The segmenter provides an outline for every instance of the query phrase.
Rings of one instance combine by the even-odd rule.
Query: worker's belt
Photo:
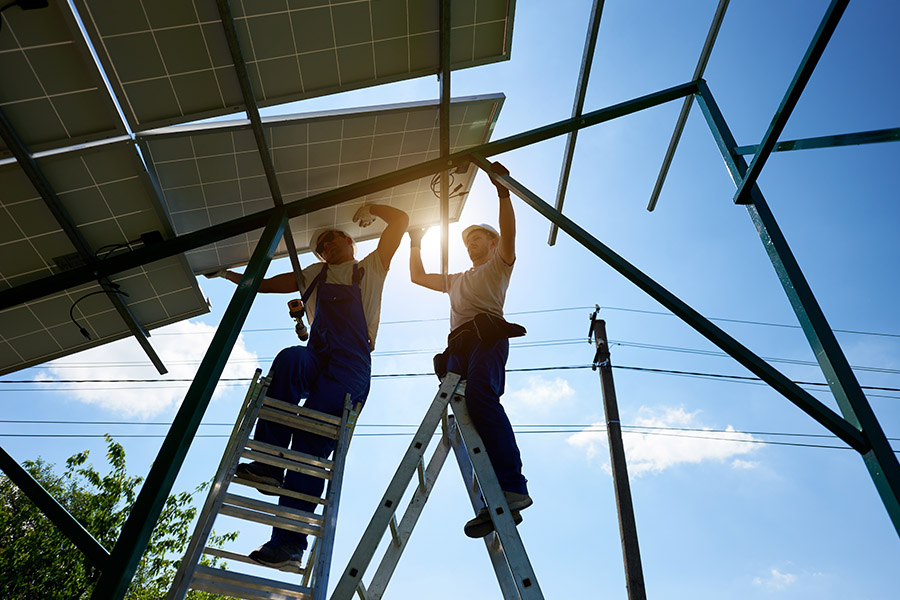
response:
[[[452,330],[448,336],[448,346],[443,352],[434,356],[433,362],[436,375],[441,379],[447,374],[447,363],[450,355],[467,353],[477,344],[491,345],[503,339],[525,336],[526,332],[525,328],[519,324],[511,323],[501,317],[488,313],[482,313],[475,316],[475,318]]]

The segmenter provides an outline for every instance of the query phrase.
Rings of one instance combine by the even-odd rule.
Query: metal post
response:
[[[745,204],[750,202],[750,193],[761,171],[800,97],[840,20],[849,0],[832,0],[788,88],[750,165],[739,184],[733,198],[734,204]]]
[[[604,0],[594,0],[580,68],[572,114],[573,118],[581,117],[597,39],[603,10]],[[578,130],[574,130],[567,135],[562,167],[558,187],[555,208],[561,212],[565,198],[577,137]],[[558,232],[558,226],[552,222],[547,245],[554,246]]]
[[[592,368],[599,371],[609,445],[612,474],[615,491],[626,579],[626,587],[629,600],[646,600],[646,595],[632,499],[629,482],[620,421],[604,320],[596,318],[599,311],[597,308],[591,317],[591,331],[596,347],[596,352]]]
[[[181,406],[118,539],[107,567],[103,572],[92,595],[93,600],[118,600],[123,598],[148,542],[213,393],[285,227],[287,217],[283,210],[275,215],[265,228],[242,278],[230,302]]]
[[[6,475],[37,507],[96,567],[103,569],[109,558],[109,553],[52,495],[7,453],[4,449],[0,448],[0,468]]]
[[[821,136],[780,142],[773,148],[773,152],[835,147],[900,141],[900,128],[889,128],[885,129],[844,134]],[[759,150],[759,145],[736,146],[732,152],[741,155],[756,154]]]
[[[451,0],[440,0],[441,19],[440,28],[440,70],[439,74],[440,94],[439,127],[440,158],[446,161],[450,153],[450,110],[451,88],[450,84],[451,68],[450,40],[451,36]],[[449,178],[448,163],[440,173],[440,208],[441,230],[441,272],[446,290],[447,283],[449,256]]]
[[[896,530],[900,535],[900,464],[864,394],[841,348],[770,209],[759,187],[755,184],[748,190],[750,203],[746,205],[772,264],[842,413],[847,421],[860,431],[866,445],[857,449],[861,454]],[[734,154],[735,140],[709,89],[701,82],[698,100],[734,182],[746,181],[747,166],[743,157]]]
[[[686,96],[684,101],[671,138],[647,207],[647,211],[653,211],[655,208],[670,167],[681,136],[692,106],[693,96]],[[697,80],[702,78],[727,9],[729,0],[719,0],[719,2],[692,78]]]

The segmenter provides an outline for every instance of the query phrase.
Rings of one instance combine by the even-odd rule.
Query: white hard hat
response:
[[[487,224],[483,223],[481,224],[471,225],[464,229],[461,235],[462,239],[465,244],[469,235],[473,232],[479,230],[485,231],[490,235],[494,237],[499,239],[500,235],[498,231],[494,228]]]
[[[356,244],[352,237],[343,230],[335,227],[323,227],[316,230],[310,238],[309,241],[309,245],[310,249],[316,257],[323,261],[325,260],[316,249],[318,240],[326,233],[331,232],[338,232],[351,239],[354,257],[356,256],[357,249]]]

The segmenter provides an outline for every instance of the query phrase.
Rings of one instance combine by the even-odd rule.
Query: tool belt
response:
[[[526,332],[525,328],[519,324],[511,323],[501,317],[488,313],[482,313],[475,316],[475,318],[454,329],[448,336],[448,346],[443,352],[434,356],[433,363],[435,373],[440,380],[446,375],[448,362],[450,354],[459,354],[468,352],[477,344],[491,345],[502,339],[525,336]]]

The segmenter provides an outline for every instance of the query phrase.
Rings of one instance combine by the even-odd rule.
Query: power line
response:
[[[757,377],[712,373],[620,365],[612,365],[617,369],[692,377],[727,380],[741,382],[762,382],[763,380]],[[154,379],[88,379],[44,380],[0,380],[0,384],[71,384],[94,383],[170,383],[183,382],[190,383],[194,379],[181,378],[164,380]],[[583,370],[593,368],[588,364],[576,365],[550,366],[507,369],[507,373],[524,372],[534,372],[568,370]],[[426,372],[372,374],[373,379],[429,377],[434,377],[434,373]],[[859,386],[864,390],[900,392],[900,388],[875,386]],[[826,387],[827,383],[819,382],[793,381],[799,385]],[[222,378],[219,382],[250,382],[250,378]],[[66,388],[67,392],[80,388]]]
[[[702,436],[679,433],[671,433],[656,431],[634,431],[624,430],[624,434],[656,435],[667,437],[698,439],[713,441],[725,441],[735,443],[750,443],[760,445],[766,445],[845,450],[853,450],[847,446],[841,446],[795,442],[707,436]],[[77,438],[81,439],[94,438],[105,438],[108,434],[12,434],[0,433],[0,437],[55,438]],[[571,430],[533,431],[521,431],[517,434],[574,433],[594,432],[599,433],[605,432],[606,428],[592,428]],[[403,432],[369,433],[362,432],[354,434],[359,437],[412,437],[416,432]],[[160,434],[119,434],[110,436],[116,438],[163,438],[167,436]],[[216,438],[220,439],[229,438],[228,434],[196,434],[194,438]],[[438,431],[433,435],[441,435]],[[900,453],[900,449],[893,452]]]

